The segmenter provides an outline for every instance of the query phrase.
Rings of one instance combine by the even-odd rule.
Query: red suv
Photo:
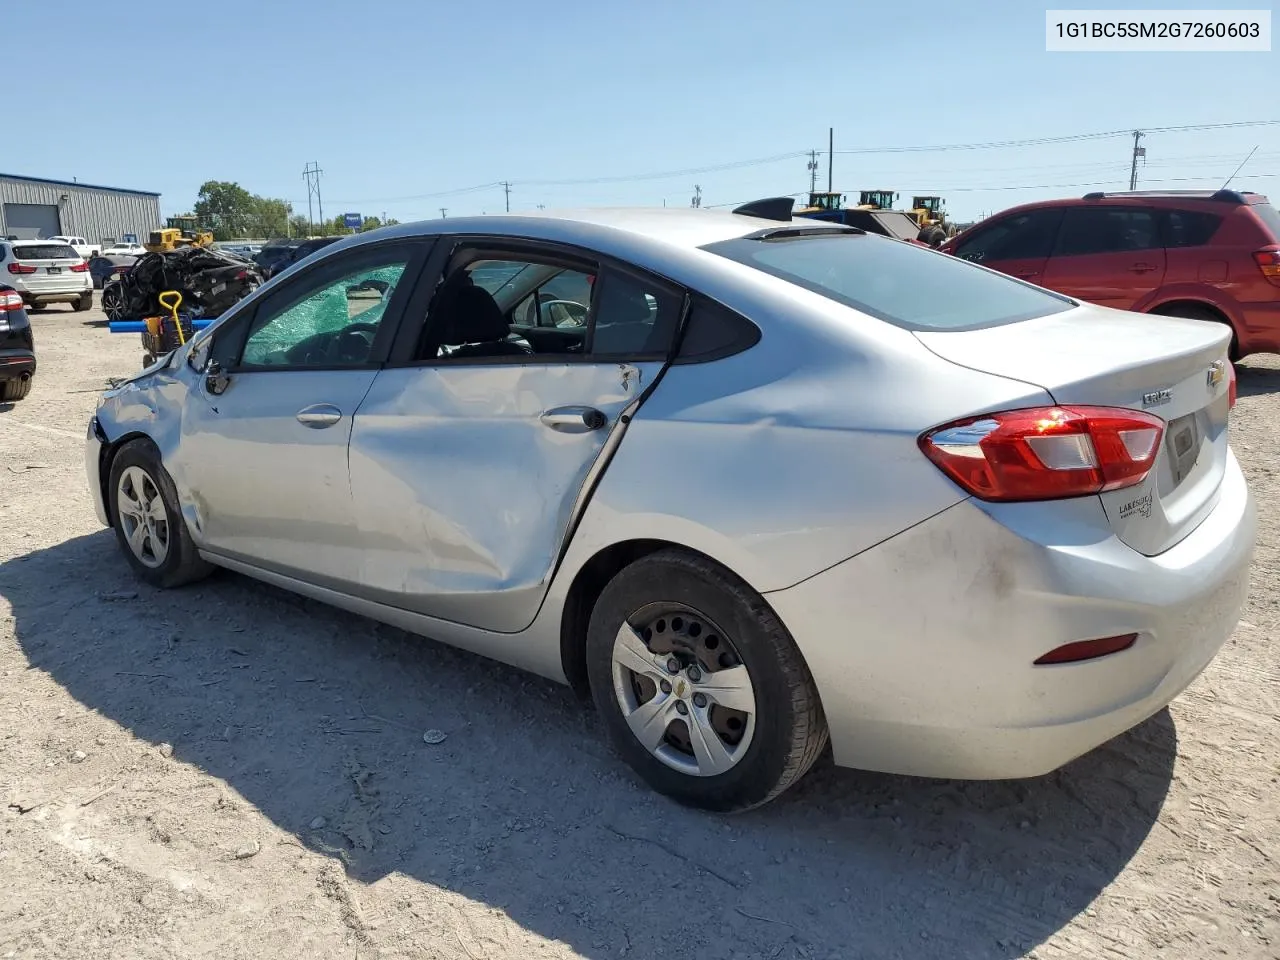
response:
[[[941,250],[1078,299],[1119,309],[1229,323],[1233,330],[1232,354],[1235,359],[1256,352],[1280,352],[1280,215],[1263,196],[1223,189],[1216,191],[1091,193],[1082,198],[1021,205],[982,221],[946,242]]]

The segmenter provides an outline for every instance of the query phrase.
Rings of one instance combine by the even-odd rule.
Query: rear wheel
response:
[[[109,283],[104,287],[102,298],[102,308],[109,320],[116,321],[126,319],[124,297],[120,281]]]
[[[1226,325],[1233,330],[1229,349],[1229,358],[1233,363],[1240,359],[1238,340],[1233,327],[1225,317],[1209,308],[1197,306],[1193,304],[1174,304],[1167,307],[1156,308],[1153,312],[1158,315],[1175,317],[1213,322]]]
[[[24,398],[30,393],[32,378],[26,379],[12,379],[0,383],[0,402],[13,402]]]
[[[827,744],[827,730],[814,682],[793,640],[762,599],[743,582],[704,558],[673,549],[656,552],[624,569],[605,588],[593,609],[588,630],[587,667],[593,698],[617,750],[651,787],[687,805],[720,811],[741,811],[768,802],[798,781],[812,765]]]
[[[74,303],[73,308],[76,312],[83,312],[91,309],[93,305],[93,295],[91,291],[85,293],[78,301]]]
[[[176,490],[161,462],[157,448],[150,440],[140,439],[126,443],[112,460],[109,485],[110,508],[118,541],[133,569],[146,582],[161,588],[172,588],[205,578],[214,568],[199,557],[179,508]]]

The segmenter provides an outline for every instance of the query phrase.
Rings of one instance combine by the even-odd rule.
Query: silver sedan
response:
[[[1233,630],[1245,598],[1255,533],[1254,506],[1227,438],[1235,385],[1226,326],[1096,308],[912,244],[789,216],[784,204],[764,203],[731,213],[663,210],[455,219],[378,230],[325,247],[260,289],[183,347],[104,395],[87,433],[86,467],[99,512],[141,579],[162,588],[189,584],[220,566],[555,679],[590,695],[618,752],[653,788],[692,805],[732,811],[765,803],[798,781],[829,746],[842,766],[937,777],[1008,778],[1046,773],[1156,713],[1199,674]]]

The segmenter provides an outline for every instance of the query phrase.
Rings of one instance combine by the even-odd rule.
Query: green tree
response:
[[[288,230],[292,209],[291,205],[284,200],[254,196],[254,217],[248,235],[257,238],[269,238],[285,236]]]
[[[216,240],[228,240],[246,236],[255,212],[255,198],[237,183],[210,180],[202,184],[194,208],[194,213],[202,226],[212,230]]]

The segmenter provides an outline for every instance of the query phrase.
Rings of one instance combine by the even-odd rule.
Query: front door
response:
[[[1083,206],[1067,208],[1054,251],[1045,268],[1044,286],[1082,300],[1119,309],[1128,309],[1164,282],[1166,255],[1155,210],[1109,206]]]
[[[368,391],[385,356],[409,285],[401,282],[420,254],[416,245],[399,243],[358,248],[333,255],[281,284],[251,314],[215,334],[210,353],[226,376],[202,378],[185,410],[179,470],[189,491],[194,524],[208,550],[283,573],[340,588],[350,587],[358,568],[347,456],[353,414]]]
[[[1043,208],[997,218],[975,231],[955,247],[954,254],[959,257],[1038,285],[1045,286],[1043,273],[1062,218],[1062,210]]]
[[[524,259],[463,248],[456,250],[427,317],[424,336],[406,365],[380,372],[356,415],[351,444],[351,471],[356,513],[361,532],[365,594],[371,599],[439,618],[503,632],[516,632],[531,623],[544,597],[573,520],[583,504],[594,472],[602,467],[620,434],[621,419],[661,373],[683,306],[680,293],[655,280],[591,262],[528,254]]]

